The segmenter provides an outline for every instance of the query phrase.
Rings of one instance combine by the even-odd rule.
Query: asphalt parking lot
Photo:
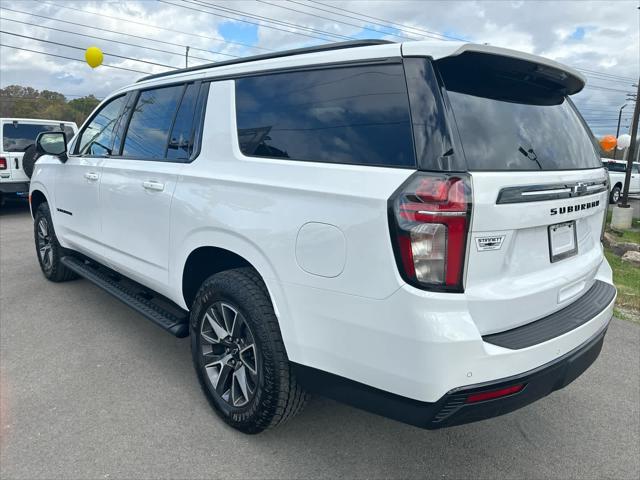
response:
[[[281,428],[256,436],[245,436],[225,426],[210,409],[199,387],[190,362],[188,339],[175,339],[84,279],[63,284],[48,283],[40,273],[33,246],[31,220],[25,205],[11,205],[0,210],[0,472],[2,479],[80,478],[335,478],[347,477],[448,478],[640,478],[640,325],[613,319],[600,359],[585,374],[568,387],[524,409],[496,419],[438,431],[423,431],[318,397],[314,397],[301,415]]]

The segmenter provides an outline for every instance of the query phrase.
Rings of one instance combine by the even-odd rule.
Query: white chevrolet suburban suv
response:
[[[600,242],[608,196],[607,176],[590,133],[568,96],[582,90],[585,80],[574,70],[537,56],[481,45],[427,42],[358,41],[257,56],[148,76],[104,99],[68,146],[60,134],[41,134],[39,145],[44,156],[37,162],[30,193],[37,253],[44,275],[53,282],[84,276],[177,337],[190,335],[193,361],[201,386],[216,412],[233,427],[251,434],[283,422],[301,409],[310,390],[422,428],[437,428],[496,416],[522,407],[570,383],[597,359],[612,312],[616,293]]]

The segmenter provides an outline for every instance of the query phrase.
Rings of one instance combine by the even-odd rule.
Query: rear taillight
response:
[[[471,207],[471,182],[468,176],[460,174],[434,174],[416,173],[390,198],[390,228],[399,270],[405,281],[415,286],[425,289],[455,291],[459,292],[463,291],[463,271]]]
[[[6,170],[7,168],[7,159],[4,157],[0,157],[0,170]]]

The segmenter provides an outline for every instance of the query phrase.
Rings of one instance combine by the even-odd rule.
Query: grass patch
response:
[[[608,249],[605,249],[605,255],[613,271],[613,280],[618,290],[618,296],[616,301],[617,309],[616,316],[626,319],[632,319],[636,321],[640,316],[640,268],[633,266],[628,263],[622,262],[621,258],[616,255]]]
[[[623,231],[621,236],[619,236],[620,241],[627,242],[636,243],[640,244],[640,230],[636,231],[628,230],[624,230],[626,231]]]

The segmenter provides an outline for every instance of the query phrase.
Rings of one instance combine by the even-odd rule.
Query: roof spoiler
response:
[[[573,95],[584,88],[586,81],[584,77],[575,70],[552,60],[522,52],[487,45],[465,44],[452,53],[435,60],[442,73],[449,78],[445,81],[448,89],[458,90],[456,83],[468,82],[470,78],[481,80],[484,76],[526,84],[539,90],[559,96]],[[454,71],[458,75],[451,75]]]

